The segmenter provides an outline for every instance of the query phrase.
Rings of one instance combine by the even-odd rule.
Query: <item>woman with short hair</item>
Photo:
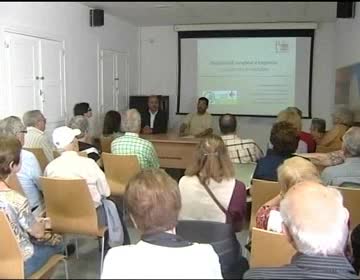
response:
[[[43,266],[51,256],[63,252],[64,248],[62,241],[56,245],[52,246],[39,243],[34,244],[33,240],[43,238],[45,233],[45,220],[42,218],[36,219],[32,213],[27,199],[14,190],[10,189],[6,183],[6,180],[9,175],[14,174],[20,170],[21,164],[20,158],[21,150],[21,142],[14,137],[6,136],[0,136],[0,210],[5,212],[8,218],[16,239],[19,245],[24,261],[24,274],[26,279]]]
[[[180,215],[181,220],[199,220],[219,222],[232,224],[236,231],[240,231],[242,227],[245,217],[246,207],[246,189],[243,183],[235,179],[234,174],[234,167],[229,157],[227,149],[221,137],[216,135],[210,135],[201,140],[195,152],[195,158],[192,164],[186,169],[185,174],[179,181],[179,186],[181,193],[183,206]]]
[[[121,130],[121,115],[118,111],[110,110],[105,114],[103,126],[103,137],[111,137],[115,138],[122,135]]]
[[[183,239],[177,235],[175,230],[181,205],[181,198],[177,183],[161,169],[145,169],[129,181],[125,194],[125,202],[128,207],[130,217],[141,234],[141,240],[135,245],[122,246],[110,249],[105,258],[101,279],[126,279],[134,278],[141,279],[180,278],[184,279],[191,278],[209,278],[213,279],[222,277],[219,259],[211,245],[205,244],[194,244]]]

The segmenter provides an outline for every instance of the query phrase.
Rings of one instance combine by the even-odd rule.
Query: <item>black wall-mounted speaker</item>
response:
[[[341,1],[337,2],[337,18],[354,18],[355,16],[355,3],[357,2],[351,1]]]
[[[103,26],[104,24],[104,10],[98,9],[91,9],[90,12],[90,26]]]

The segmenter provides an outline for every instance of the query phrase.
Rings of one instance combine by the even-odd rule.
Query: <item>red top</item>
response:
[[[316,149],[316,143],[312,137],[311,134],[303,131],[301,131],[300,134],[300,140],[304,141],[307,145],[308,151],[306,152],[310,153],[314,153]]]

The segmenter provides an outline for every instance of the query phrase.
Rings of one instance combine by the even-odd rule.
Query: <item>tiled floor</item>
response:
[[[77,259],[75,254],[68,259],[68,263],[69,279],[95,279],[100,277],[100,253],[97,240],[93,238],[80,237],[78,238],[79,254],[79,259]],[[52,278],[53,279],[65,279],[64,264],[60,263],[57,268]],[[140,238],[140,234],[135,228],[130,227],[128,228],[131,239],[131,243],[137,243]],[[248,234],[248,230],[244,230],[236,235],[242,247],[246,242]],[[246,249],[242,248],[244,253]]]

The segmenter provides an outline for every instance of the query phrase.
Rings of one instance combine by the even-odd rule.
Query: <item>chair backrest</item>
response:
[[[292,256],[297,252],[288,241],[284,234],[277,233],[256,228],[252,228],[252,240],[250,262],[250,267],[278,267],[283,265],[290,264]]]
[[[0,211],[0,242],[1,246],[0,253],[0,279],[24,279],[24,263],[22,253],[13,231],[6,215],[3,211]]]
[[[42,148],[24,148],[24,149],[33,153],[37,159],[40,165],[40,166],[43,173],[45,169],[49,162],[45,155],[45,154]]]
[[[114,137],[110,136],[106,137],[102,136],[100,138],[100,144],[102,153],[111,153],[111,144],[114,139]]]
[[[26,196],[24,192],[21,184],[16,174],[12,174],[10,175],[9,175],[6,181],[7,181],[8,186],[12,189],[16,191],[20,194],[24,196]]]
[[[278,195],[280,191],[280,186],[278,182],[253,179],[252,184],[250,191],[251,196],[252,200],[251,211],[250,225],[250,229],[255,226],[256,221],[255,223],[256,214],[259,208],[266,202]]]
[[[348,183],[345,187],[337,187],[337,188],[342,194],[344,207],[348,209],[350,216],[350,228],[351,230],[355,228],[356,226],[360,224],[360,186],[356,186],[354,183],[354,187],[350,187],[352,183]]]
[[[97,236],[99,226],[98,228],[97,216],[93,201],[88,187],[86,181],[83,179],[65,179],[40,177],[40,183],[43,191],[47,217],[50,217],[52,229],[56,232],[63,233],[86,234]]]
[[[125,191],[126,186],[130,179],[138,173],[140,172],[140,166],[136,155],[116,155],[102,152],[102,156],[104,167],[105,174],[108,182],[111,189],[111,193],[115,195],[122,195]]]

